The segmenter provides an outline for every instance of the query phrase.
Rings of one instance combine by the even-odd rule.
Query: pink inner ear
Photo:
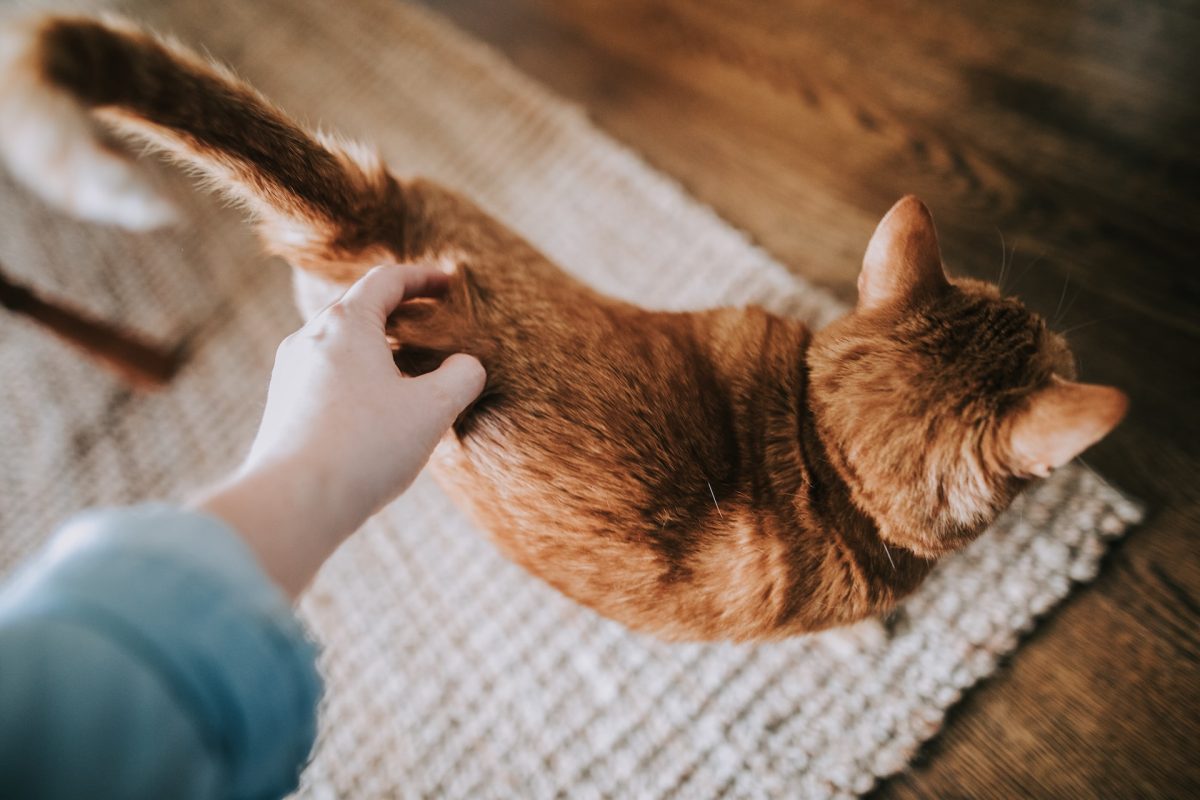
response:
[[[879,223],[868,245],[858,283],[858,310],[869,310],[912,301],[931,295],[948,285],[942,265],[936,230],[929,210],[917,197],[910,195],[899,200]]]
[[[1128,398],[1120,391],[1111,387],[1070,382],[1054,376],[1050,385],[1036,394],[1030,405],[1017,418],[1012,428],[1011,445],[1014,462],[1012,466],[1017,473],[1045,477],[1054,469],[1067,463],[1109,433],[1123,417],[1128,407]]]

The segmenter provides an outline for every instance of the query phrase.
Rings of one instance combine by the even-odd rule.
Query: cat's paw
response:
[[[130,157],[120,153],[96,137],[97,128],[86,109],[38,79],[28,57],[33,40],[29,25],[10,24],[0,30],[0,155],[11,174],[53,206],[80,219],[144,231],[170,224],[180,218],[176,206],[155,185],[147,172]]]

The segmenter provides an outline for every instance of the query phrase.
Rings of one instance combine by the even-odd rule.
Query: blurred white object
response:
[[[26,64],[32,54],[36,33],[28,22],[7,19],[0,28],[0,158],[15,177],[54,207],[83,220],[119,226],[134,231],[145,231],[171,224],[179,218],[176,206],[155,186],[147,172],[132,159],[101,141],[86,109],[39,80],[35,70]]]

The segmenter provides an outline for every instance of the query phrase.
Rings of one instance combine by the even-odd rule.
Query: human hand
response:
[[[383,330],[388,315],[404,300],[438,295],[445,288],[446,276],[439,271],[413,266],[384,266],[372,270],[342,296],[279,345],[261,425],[246,463],[249,469],[281,462],[299,463],[319,474],[321,481],[353,496],[353,506],[364,518],[394,498],[412,482],[453,420],[482,390],[486,376],[477,359],[461,354],[449,357],[438,370],[419,377],[403,378],[396,368]]]
[[[486,374],[476,358],[460,354],[451,356],[436,371],[417,377],[403,377],[396,368],[383,330],[388,314],[404,300],[438,295],[445,287],[446,277],[436,270],[409,265],[376,267],[297,332],[285,339],[278,349],[261,425],[245,464],[227,485],[205,498],[199,507],[227,520],[245,536],[276,580],[295,594],[312,575],[294,576],[291,568],[278,575],[267,561],[277,560],[279,547],[297,548],[303,539],[327,543],[328,554],[363,522],[412,483],[446,429],[483,388]]]

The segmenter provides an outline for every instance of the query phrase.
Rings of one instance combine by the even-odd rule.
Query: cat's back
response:
[[[667,314],[618,306],[582,312],[576,328],[525,332],[525,353],[541,353],[541,361],[514,375],[515,353],[506,358],[502,386],[439,449],[432,463],[441,483],[507,555],[567,594],[631,626],[671,638],[708,638],[732,635],[762,636],[786,613],[795,549],[794,491],[802,477],[795,450],[781,450],[795,428],[796,391],[803,391],[803,351],[808,333],[802,326],[755,309],[723,309],[687,314]]]

